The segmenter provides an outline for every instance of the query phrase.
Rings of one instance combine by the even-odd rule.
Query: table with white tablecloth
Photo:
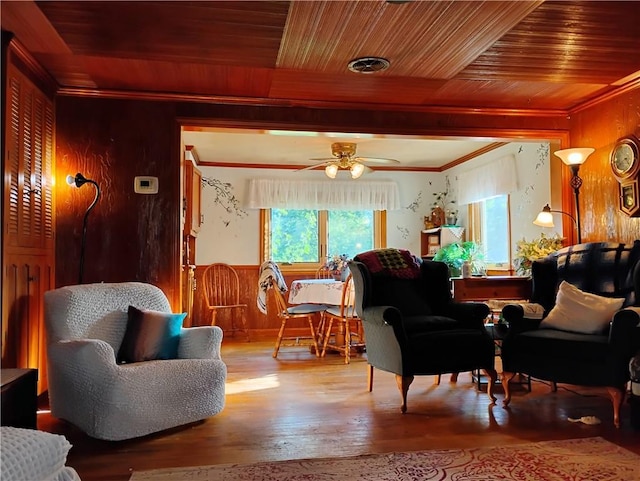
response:
[[[333,305],[340,305],[342,298],[343,282],[332,279],[302,279],[292,281],[289,294],[288,302],[291,304],[303,304],[307,303]]]
[[[345,283],[332,279],[303,279],[292,281],[290,289],[288,302],[293,305],[309,303],[339,306],[342,302],[342,293]],[[336,345],[343,345],[345,342],[344,325],[340,324],[338,330],[335,334],[335,341]],[[319,337],[322,338],[323,333],[319,332]]]

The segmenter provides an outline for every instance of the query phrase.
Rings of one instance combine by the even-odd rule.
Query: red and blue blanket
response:
[[[405,279],[415,279],[420,277],[420,259],[413,255],[407,250],[392,248],[383,248],[364,252],[355,256],[354,260],[361,262],[366,265],[372,276],[391,277]]]

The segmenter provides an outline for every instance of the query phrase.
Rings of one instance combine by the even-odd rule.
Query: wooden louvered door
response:
[[[9,54],[6,68],[3,153],[4,158],[3,221],[2,246],[3,250],[2,301],[2,367],[38,368],[38,394],[46,390],[46,357],[42,307],[44,291],[54,287],[54,267],[55,263],[53,166],[54,118],[53,102],[11,61],[13,57]]]

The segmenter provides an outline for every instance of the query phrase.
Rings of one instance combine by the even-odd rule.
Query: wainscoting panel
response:
[[[240,301],[248,305],[247,316],[247,322],[250,333],[250,337],[255,338],[275,337],[281,323],[277,314],[275,300],[271,291],[268,291],[267,300],[267,315],[260,312],[257,305],[259,265],[234,265],[240,279],[241,292]],[[196,286],[194,301],[192,326],[209,325],[211,317],[206,305],[202,283],[202,275],[207,265],[198,265],[195,272]],[[229,315],[218,313],[217,324],[226,332],[231,326],[232,320]],[[295,279],[315,277],[313,272],[306,273],[284,274],[288,286]],[[304,321],[300,321],[300,333],[306,332],[307,328]]]

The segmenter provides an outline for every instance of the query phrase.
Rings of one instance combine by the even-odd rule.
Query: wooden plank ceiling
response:
[[[145,92],[182,97],[208,97],[226,100],[346,107],[424,108],[432,106],[464,108],[569,111],[599,96],[640,82],[640,3],[599,1],[413,1],[404,3],[381,1],[295,1],[287,2],[255,1],[221,2],[41,1],[2,2],[2,29],[10,31],[56,80],[62,93],[103,92],[141,93]],[[390,69],[372,74],[352,73],[346,66],[351,59],[378,55],[390,61]]]

